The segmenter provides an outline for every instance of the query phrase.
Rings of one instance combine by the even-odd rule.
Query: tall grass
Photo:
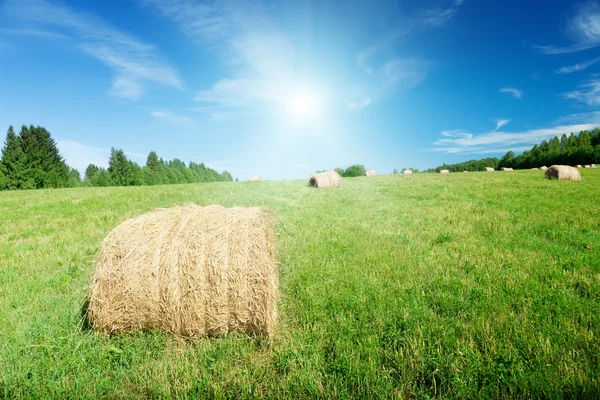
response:
[[[320,190],[309,188],[306,181],[201,184],[151,187],[67,189],[0,193],[0,397],[61,398],[122,397],[273,398],[432,398],[600,398],[600,170],[582,170],[582,182],[547,181],[541,171],[437,175],[423,174],[344,179],[342,189]],[[272,342],[238,335],[187,342],[175,340],[157,332],[106,338],[83,329],[80,310],[87,295],[96,252],[107,233],[124,220],[153,209],[194,202],[201,205],[264,206],[276,216],[281,297],[279,331]]]

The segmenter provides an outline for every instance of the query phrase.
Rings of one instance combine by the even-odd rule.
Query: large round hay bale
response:
[[[402,172],[404,174],[413,174],[413,171],[411,169],[407,169]]]
[[[585,170],[586,169],[590,169],[591,167],[591,165],[584,165]]]
[[[341,187],[341,182],[342,180],[338,172],[334,171],[328,171],[324,172],[315,174],[310,178],[309,183],[313,186],[317,188],[331,188],[329,187],[337,188]]]
[[[260,177],[258,176],[254,176],[250,178],[249,177],[248,181],[260,181]]]
[[[545,177],[549,179],[556,179],[565,180],[580,181],[581,177],[579,171],[575,168],[570,166],[560,165],[553,165],[545,171]]]
[[[376,170],[370,170],[365,173],[365,176],[377,176],[377,174]]]
[[[251,334],[271,335],[274,331],[277,315],[276,307],[278,284],[275,257],[272,219],[267,212],[259,208],[226,208],[219,206],[204,207],[191,205],[162,209],[158,209],[122,223],[106,237],[97,258],[88,311],[89,322],[94,329],[107,334],[126,332],[137,330],[162,330],[182,337],[213,336],[235,331]]]
[[[596,165],[594,164],[592,164],[590,165],[592,169],[596,168]]]
[[[583,168],[582,165],[579,164],[575,167],[579,168]]]
[[[494,168],[488,167],[485,168],[486,172],[494,172]]]
[[[450,172],[449,170],[445,169],[441,170],[438,172],[441,174],[449,174]]]
[[[503,167],[500,169],[503,171],[513,171],[513,168]]]
[[[540,167],[540,169],[545,171],[545,170],[549,169],[545,166],[541,166],[543,167]]]

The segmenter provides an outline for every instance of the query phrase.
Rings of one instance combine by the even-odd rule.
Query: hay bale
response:
[[[534,167],[535,168],[531,168],[531,170],[540,170],[538,168]]]
[[[470,171],[463,171],[464,173],[468,173]]]
[[[277,316],[276,304],[278,283],[275,258],[273,225],[270,215],[260,208],[226,208],[219,206],[204,207],[190,205],[165,209],[158,209],[122,223],[106,237],[97,258],[88,311],[88,317],[92,327],[105,334],[128,332],[135,330],[163,330],[181,337],[213,336],[235,331],[251,334],[273,335]]]
[[[260,176],[254,176],[249,179],[247,180],[250,181],[260,181]]]
[[[545,170],[549,169],[545,166],[541,166],[543,167],[540,167],[540,169],[545,171]]]
[[[588,169],[591,168],[591,165],[584,165],[584,168]]]
[[[500,169],[503,171],[513,171],[513,168],[510,168],[504,167]]]
[[[485,168],[486,172],[494,172],[494,168],[488,167]]]
[[[594,164],[592,164],[590,165],[592,169],[596,168],[596,165]]]
[[[440,170],[439,173],[442,174],[446,174],[450,173],[450,171],[446,169],[442,170]]]
[[[365,176],[377,176],[377,174],[376,170],[368,170],[370,171],[366,171]]]
[[[579,168],[583,168],[582,165],[578,165],[575,167]]]
[[[579,171],[575,168],[570,166],[560,165],[553,165],[545,171],[545,177],[548,179],[555,179],[576,181],[580,181],[581,177]]]
[[[327,171],[325,172],[319,173],[312,175],[309,181],[310,185],[317,188],[331,188],[329,187],[337,188],[341,187],[341,178],[337,171]]]
[[[402,173],[405,174],[413,174],[413,171],[409,169],[404,170]]]

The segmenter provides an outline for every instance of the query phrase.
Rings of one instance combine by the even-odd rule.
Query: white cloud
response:
[[[504,126],[510,122],[510,120],[504,119],[498,119],[494,122],[496,123],[496,127],[494,130],[494,131],[498,131],[500,128]]]
[[[499,92],[503,93],[507,93],[511,94],[517,99],[521,99],[522,97],[523,92],[520,90],[513,88],[508,87],[504,87],[499,90]]]
[[[257,1],[246,2],[243,6],[217,1],[205,3],[198,3],[185,0],[143,0],[144,4],[152,7],[160,14],[172,20],[184,35],[201,45],[205,45],[222,56],[238,73],[231,77],[225,77],[217,81],[209,88],[200,91],[194,100],[218,108],[210,112],[221,117],[231,112],[230,108],[259,108],[266,103],[282,103],[293,88],[293,83],[299,80],[294,74],[294,63],[295,51],[292,45],[279,31],[270,17],[267,8]]]
[[[183,126],[190,127],[195,125],[195,121],[191,118],[184,116],[178,115],[172,112],[163,110],[159,110],[151,112],[152,117],[158,120]]]
[[[46,37],[55,37],[70,38],[76,41],[84,52],[96,58],[115,71],[115,75],[112,86],[108,93],[131,101],[136,101],[142,96],[148,83],[156,83],[175,88],[182,89],[182,83],[174,69],[169,66],[160,59],[158,52],[154,47],[133,38],[112,27],[102,19],[90,14],[79,12],[64,6],[50,3],[44,0],[7,0],[4,6],[9,15],[39,26],[45,29],[31,29],[11,30],[16,33]]]
[[[475,135],[461,131],[448,131],[442,132],[443,138],[438,139],[433,143],[435,147],[428,150],[453,154],[473,154],[502,153],[510,150],[518,152],[530,149],[533,145],[552,138],[552,137],[584,130],[590,130],[600,125],[600,114],[595,116],[589,115],[582,115],[590,119],[584,120],[579,120],[579,123],[567,125],[558,125],[547,128],[535,129],[513,132],[510,133],[493,131]]]
[[[600,57],[597,57],[593,59],[582,63],[575,64],[573,65],[560,68],[554,72],[561,74],[567,74],[584,70],[593,65],[599,62],[600,62]]]
[[[54,39],[67,39],[68,36],[55,32],[47,31],[32,29],[8,28],[0,29],[0,35],[21,36],[26,36],[47,38]]]
[[[108,161],[110,157],[111,149],[89,146],[79,142],[70,140],[57,140],[57,146],[61,155],[63,156],[69,166],[78,170],[82,176],[90,163],[103,168],[108,168]],[[126,156],[134,161],[141,162],[145,161],[146,155],[140,153],[128,151],[124,151]]]
[[[371,104],[371,98],[367,98],[362,101],[358,103],[350,102],[347,106],[347,110],[350,111],[356,111],[364,108]]]
[[[595,79],[579,86],[578,89],[564,94],[564,97],[568,99],[573,99],[584,103],[589,105],[594,106],[600,105],[600,79]]]
[[[239,168],[231,166],[232,160],[220,160],[216,161],[206,162],[205,165],[210,168],[220,171],[222,171],[226,170],[232,172],[247,172],[248,170],[243,168]]]
[[[596,47],[600,44],[600,4],[596,1],[589,1],[578,5],[572,17],[567,20],[566,27],[567,36],[571,39],[572,43],[566,46],[557,46],[553,45],[539,46],[533,46],[539,51],[544,54],[561,54],[572,53]]]

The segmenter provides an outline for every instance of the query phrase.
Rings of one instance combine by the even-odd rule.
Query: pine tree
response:
[[[28,128],[23,125],[20,135],[21,146],[25,157],[24,181],[23,188],[54,188],[67,186],[69,181],[69,169],[64,160],[60,155],[55,141],[51,137],[50,133],[44,128],[40,127],[34,127],[33,125]]]
[[[119,186],[129,186],[134,183],[134,179],[129,161],[125,155],[123,150],[119,149],[111,148],[111,155],[109,161],[109,165],[108,172],[112,181],[114,185]]]
[[[100,172],[100,168],[97,166],[93,164],[89,164],[85,172],[84,180],[89,181],[91,182],[94,177]]]
[[[20,138],[16,135],[12,126],[10,126],[8,130],[5,145],[2,150],[2,157],[0,163],[0,171],[3,176],[3,184],[0,189],[6,189],[11,190],[23,188],[22,187],[25,165],[25,157],[22,150]]]

